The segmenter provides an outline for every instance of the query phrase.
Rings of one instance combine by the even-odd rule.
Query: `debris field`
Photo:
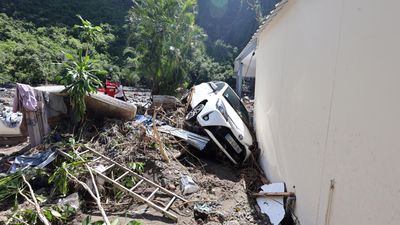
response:
[[[235,166],[220,153],[218,149],[210,144],[201,152],[183,141],[167,133],[158,132],[153,123],[161,123],[182,129],[186,108],[184,104],[174,109],[166,110],[162,107],[151,107],[150,94],[138,92],[127,92],[128,102],[141,106],[137,110],[152,119],[146,123],[113,119],[94,120],[89,118],[82,124],[75,124],[63,119],[55,126],[42,144],[30,149],[22,148],[23,152],[16,151],[14,146],[13,153],[7,153],[12,146],[1,146],[0,151],[2,156],[0,162],[1,175],[0,180],[0,224],[24,224],[21,220],[41,222],[40,216],[34,213],[36,205],[29,202],[34,199],[44,215],[52,219],[50,224],[83,224],[82,221],[86,221],[90,224],[97,220],[102,220],[102,209],[111,220],[117,219],[123,222],[134,221],[139,224],[269,224],[268,217],[261,213],[254,197],[250,194],[257,192],[266,181],[253,159],[241,166]],[[109,166],[102,161],[96,161],[93,154],[78,155],[88,149],[92,149],[146,179],[150,180],[164,189],[182,197],[185,201],[174,200],[168,211],[175,215],[177,220],[175,221],[127,192],[122,190],[95,173],[88,173],[89,164],[92,172]],[[20,170],[10,174],[10,170],[18,161],[21,154],[34,157],[46,151],[53,152],[58,156],[42,168],[33,164],[28,165],[20,164]],[[167,207],[169,199],[163,191],[153,193],[155,189],[148,185],[139,185],[134,191],[157,205]],[[131,190],[141,180],[120,169],[111,169],[105,174]],[[7,105],[12,98],[7,94],[2,103]],[[90,194],[98,192],[98,202]],[[135,98],[141,102],[135,103]],[[10,93],[6,89],[2,91]]]

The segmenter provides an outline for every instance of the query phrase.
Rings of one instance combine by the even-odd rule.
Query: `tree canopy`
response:
[[[259,19],[279,0],[158,0],[84,0],[46,0],[1,0],[0,5],[0,83],[21,82],[32,84],[57,83],[56,77],[67,72],[61,65],[65,58],[65,53],[74,53],[83,46],[79,32],[73,25],[79,23],[78,14],[95,25],[96,23],[103,32],[88,47],[95,57],[96,69],[107,71],[107,76],[115,80],[119,80],[128,85],[142,84],[154,87],[156,93],[173,93],[177,87],[186,87],[201,82],[215,79],[226,80],[233,76],[233,60],[249,39],[257,27]]]

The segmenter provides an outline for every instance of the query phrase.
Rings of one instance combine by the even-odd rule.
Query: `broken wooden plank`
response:
[[[295,197],[295,193],[293,192],[260,192],[258,193],[253,193],[252,196],[257,197]]]

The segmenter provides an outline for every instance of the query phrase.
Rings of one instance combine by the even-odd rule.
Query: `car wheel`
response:
[[[188,121],[193,120],[203,109],[205,105],[202,103],[199,104],[192,109],[187,114],[185,118]]]

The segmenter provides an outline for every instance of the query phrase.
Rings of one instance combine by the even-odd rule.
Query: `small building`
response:
[[[272,182],[285,182],[288,191],[296,192],[296,201],[295,212],[301,225],[383,224],[390,225],[400,224],[400,162],[400,142],[398,136],[400,132],[400,69],[399,62],[400,50],[399,1],[385,0],[381,1],[371,0],[311,1],[284,0],[270,14],[250,41],[249,46],[254,46],[257,59],[255,63],[255,119],[257,138],[262,151],[260,161],[263,169]],[[236,63],[236,71],[240,71],[239,66],[253,51],[245,50]]]

